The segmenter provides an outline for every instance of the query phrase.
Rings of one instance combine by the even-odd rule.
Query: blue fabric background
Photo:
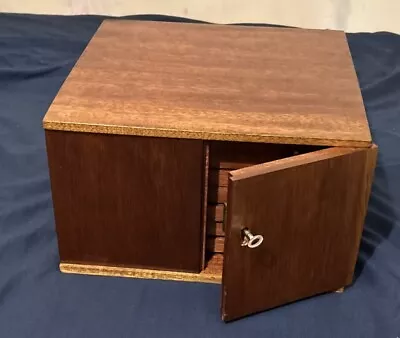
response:
[[[0,19],[0,338],[25,337],[39,338],[50,337],[295,337],[382,337],[393,338],[400,337],[400,229],[399,224],[400,188],[400,37],[390,33],[360,34],[347,34],[362,90],[374,139],[380,148],[378,164],[357,266],[356,283],[343,294],[328,294],[299,302],[228,324],[221,322],[219,313],[220,287],[216,285],[67,275],[58,272],[58,255],[45,148],[44,134],[41,125],[42,118],[64,80],[103,18],[90,16],[70,17],[1,14]],[[135,18],[174,20],[180,19],[143,16]]]

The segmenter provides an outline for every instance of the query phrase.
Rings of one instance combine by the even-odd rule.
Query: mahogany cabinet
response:
[[[344,32],[310,30],[112,20],[105,20],[95,34],[51,105],[43,121],[45,131],[55,218],[62,272],[216,283],[222,283],[222,319],[228,321],[315,295],[340,289],[351,284],[373,177],[377,148],[372,142],[361,95]]]

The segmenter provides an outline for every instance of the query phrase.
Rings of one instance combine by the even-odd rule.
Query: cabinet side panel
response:
[[[201,231],[202,207],[203,145],[201,141],[81,133],[54,131],[46,131],[46,138],[55,217],[61,262],[137,267],[197,272],[201,269],[202,235]]]

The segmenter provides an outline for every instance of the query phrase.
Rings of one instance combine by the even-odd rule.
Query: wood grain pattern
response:
[[[222,276],[223,255],[215,254],[211,258],[207,263],[206,268],[199,273],[178,272],[174,271],[156,270],[123,267],[117,266],[95,265],[61,263],[60,268],[61,272],[66,273],[90,275],[94,275],[116,277],[143,278],[144,279],[155,279],[181,281],[188,282],[194,282],[213,283],[220,284]]]
[[[99,133],[214,140],[366,147],[372,143],[358,82],[344,32],[291,29],[113,20],[105,20],[77,63],[46,114],[43,123],[46,129]]]
[[[201,224],[203,196],[203,142],[194,140],[165,139],[53,131],[46,131],[46,137],[55,216],[61,262],[74,263],[150,268],[200,272],[203,255],[203,245]]]
[[[229,184],[228,214],[225,244],[225,257],[223,275],[223,289],[222,318],[227,321],[314,295],[339,289],[351,282],[365,215],[377,150],[373,147],[368,149],[332,148],[280,160],[232,172]],[[255,234],[264,235],[264,243],[256,249],[241,247],[241,227],[247,227]]]

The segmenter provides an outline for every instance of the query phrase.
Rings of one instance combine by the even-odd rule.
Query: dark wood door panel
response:
[[[199,271],[202,258],[202,186],[204,161],[203,156],[203,142],[199,140],[184,140],[67,132],[55,131],[46,131],[47,146],[53,197],[55,218],[58,235],[61,260],[65,262],[120,265],[192,271]]]
[[[359,245],[375,163],[377,149],[374,147],[365,149],[333,148],[233,171],[229,183],[227,225],[225,232],[222,309],[223,320],[230,320],[321,293],[336,290],[351,283]],[[242,229],[247,227],[254,235],[259,234],[264,237],[264,241],[259,247],[252,249],[241,246],[242,238]]]

